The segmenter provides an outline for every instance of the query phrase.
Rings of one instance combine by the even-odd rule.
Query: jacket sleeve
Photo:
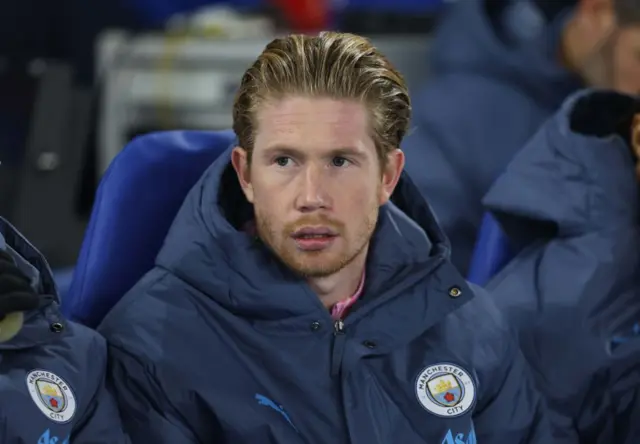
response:
[[[469,358],[477,380],[476,402],[473,412],[473,423],[478,443],[541,444],[573,444],[578,442],[572,428],[567,427],[563,418],[551,417],[549,409],[534,383],[530,367],[526,361],[508,324],[500,311],[493,302],[491,296],[485,290],[474,285],[469,285],[476,297],[458,310],[454,319],[445,332],[446,336],[463,335],[468,338],[466,353]]]
[[[74,426],[70,438],[70,443],[97,444],[122,444],[130,443],[124,432],[120,415],[112,392],[107,385],[106,377],[107,361],[107,352],[106,341],[91,330],[93,338],[91,346],[86,352],[90,358],[86,359],[91,363],[86,372],[89,379],[91,389],[86,389],[91,395],[89,400],[83,406],[81,410],[82,415]],[[85,327],[77,326],[83,329]]]
[[[516,257],[493,285],[491,295],[510,322],[532,372],[536,386],[545,398],[551,412],[574,420],[566,426],[574,429],[580,436],[594,443],[607,444],[622,433],[623,426],[616,418],[615,410],[635,407],[622,401],[631,391],[622,396],[615,395],[619,387],[633,387],[627,380],[636,365],[632,359],[618,359],[618,348],[611,355],[612,338],[617,331],[631,330],[624,326],[639,318],[638,305],[632,301],[637,298],[638,276],[637,244],[629,231],[620,229],[616,234],[596,232],[582,236],[563,238],[531,246]],[[615,382],[618,377],[627,383]],[[638,340],[632,337],[630,344]]]
[[[113,395],[106,385],[104,372],[101,377],[100,386],[78,426],[73,429],[70,442],[88,444],[125,444],[130,442],[124,432],[120,416]]]
[[[109,380],[114,392],[124,423],[124,428],[130,438],[132,444],[146,444],[150,443],[161,444],[187,444],[200,442],[189,429],[179,412],[174,406],[157,380],[137,358],[121,348],[110,344],[109,353]]]
[[[508,336],[501,355],[497,356],[493,366],[484,369],[485,375],[481,380],[484,384],[474,418],[477,438],[477,442],[521,444],[565,444],[578,443],[577,437],[569,425],[569,419],[558,416],[553,417],[531,380],[529,368],[517,345]]]

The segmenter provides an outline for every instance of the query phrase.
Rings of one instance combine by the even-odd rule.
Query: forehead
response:
[[[277,101],[268,101],[260,106],[256,113],[257,129],[255,136],[255,149],[265,148],[275,144],[293,146],[297,148],[329,148],[344,147],[365,148],[374,144],[370,135],[368,114],[364,105],[357,101],[326,98],[288,97]]]

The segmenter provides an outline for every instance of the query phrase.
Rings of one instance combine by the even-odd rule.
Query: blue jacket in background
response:
[[[526,1],[494,0],[465,0],[457,2],[445,16],[432,44],[430,67],[431,73],[424,88],[413,95],[414,127],[402,146],[407,156],[407,170],[430,203],[442,226],[452,243],[452,261],[461,272],[466,273],[483,213],[481,199],[510,160],[547,118],[555,112],[565,98],[580,87],[580,82],[557,63],[560,34],[570,10],[557,14],[553,20],[546,21],[536,7]]]
[[[371,246],[363,297],[342,323],[334,320],[307,284],[278,262],[256,238],[238,230],[254,213],[241,192],[228,152],[209,168],[187,197],[156,260],[156,266],[108,314],[99,329],[110,345],[110,373],[127,431],[134,443],[226,443],[231,444],[296,443],[404,444],[553,443],[544,408],[529,381],[523,358],[496,309],[484,293],[470,288],[448,260],[449,247],[423,198],[406,177],[401,180],[392,204],[383,206]]]
[[[525,356],[533,368],[538,389],[546,396],[553,411],[568,419],[568,425],[580,433],[581,443],[630,444],[640,441],[640,337],[630,337],[634,324],[640,320],[640,195],[634,169],[635,163],[628,140],[631,118],[640,108],[632,98],[610,92],[587,91],[570,98],[554,118],[550,119],[514,159],[486,196],[484,202],[501,223],[511,240],[522,251],[488,285],[488,289],[502,312],[515,327]],[[612,339],[619,336],[627,342],[621,345]]]
[[[0,442],[10,444],[118,444],[127,442],[123,432],[119,415],[114,399],[105,386],[105,374],[107,353],[105,341],[97,333],[79,325],[68,322],[61,316],[52,275],[45,260],[34,247],[4,220],[0,218],[0,249],[9,251],[18,265],[32,281],[35,288],[44,295],[41,309],[26,314],[23,328],[14,338],[0,344]]]

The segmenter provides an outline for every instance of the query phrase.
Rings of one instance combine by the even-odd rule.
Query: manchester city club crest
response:
[[[32,399],[41,412],[46,415],[49,419],[57,423],[65,423],[71,420],[75,413],[76,407],[76,399],[70,386],[62,378],[51,372],[44,370],[32,370],[27,376],[26,381],[28,389]]]
[[[416,394],[419,401],[425,409],[437,416],[444,417],[456,417],[462,415],[471,409],[475,403],[476,393],[475,383],[467,371],[457,365],[445,363],[440,363],[425,368],[418,376],[416,383]]]

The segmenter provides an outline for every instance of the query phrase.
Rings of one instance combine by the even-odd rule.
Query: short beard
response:
[[[319,264],[312,260],[308,261],[300,260],[301,254],[308,258],[313,259],[314,255],[318,256],[325,253],[321,251],[317,252],[306,252],[297,254],[275,243],[278,238],[267,217],[261,216],[257,211],[255,215],[257,232],[259,237],[262,241],[283,264],[303,278],[323,278],[331,276],[335,274],[349,265],[367,248],[376,226],[379,209],[377,208],[367,216],[364,231],[356,238],[357,246],[354,250],[348,250],[344,256],[336,260],[323,264]],[[283,241],[291,234],[285,231],[282,236]]]

